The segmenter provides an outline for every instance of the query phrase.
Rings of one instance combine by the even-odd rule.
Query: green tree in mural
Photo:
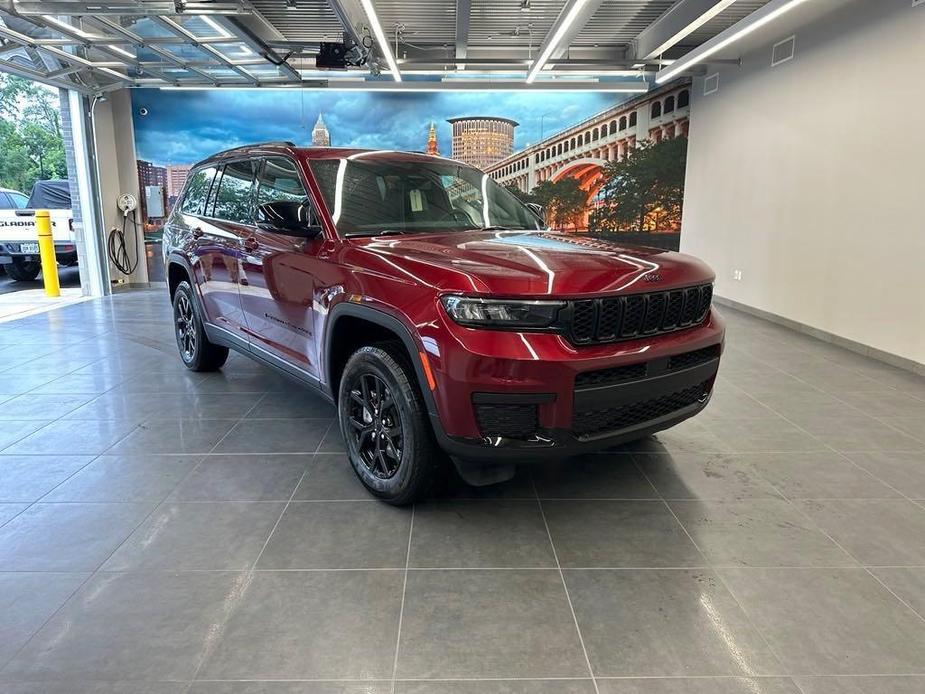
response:
[[[35,181],[68,177],[61,128],[58,97],[55,93],[19,77],[0,74],[0,186],[11,188],[28,193]]]
[[[546,221],[554,228],[564,229],[570,226],[576,230],[588,204],[587,194],[579,186],[578,182],[572,178],[565,178],[558,181],[547,180],[542,182],[532,189],[531,193],[533,201],[543,206],[546,214]]]
[[[630,150],[624,160],[610,162],[605,169],[606,181],[599,196],[601,203],[591,214],[590,226],[593,231],[648,231],[679,228],[682,210],[686,162],[687,138],[680,137],[657,142],[644,142],[640,147]]]

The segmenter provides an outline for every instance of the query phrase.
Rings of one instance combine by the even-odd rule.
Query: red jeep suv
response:
[[[524,204],[483,172],[453,160],[416,153],[297,147],[289,143],[268,143],[224,151],[194,166],[164,230],[164,250],[180,355],[190,370],[205,371],[221,368],[231,347],[316,389],[337,406],[340,427],[353,469],[371,493],[394,504],[407,503],[429,492],[448,453],[465,480],[478,485],[510,477],[516,464],[605,448],[665,429],[699,412],[710,398],[723,345],[724,324],[711,307],[713,272],[701,262],[685,255],[547,231],[538,210]]]

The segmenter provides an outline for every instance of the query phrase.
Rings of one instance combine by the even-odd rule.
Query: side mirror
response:
[[[302,238],[314,238],[322,232],[322,227],[317,223],[311,207],[307,202],[291,201],[274,201],[257,206],[257,227],[264,231]]]
[[[545,213],[545,208],[541,205],[537,203],[527,202],[526,205],[542,223],[546,224]]]

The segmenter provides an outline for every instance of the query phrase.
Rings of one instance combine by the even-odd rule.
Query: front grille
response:
[[[708,313],[712,298],[712,285],[703,285],[676,290],[594,299],[570,301],[571,317],[565,333],[571,342],[578,345],[607,343],[647,335],[654,335],[669,332],[701,323]]]
[[[652,399],[615,407],[583,412],[576,412],[573,417],[573,432],[580,438],[587,438],[623,429],[668,415],[698,402],[709,392],[710,381],[704,382],[673,393]]]
[[[475,413],[480,432],[483,437],[500,437],[516,439],[526,439],[536,433],[539,426],[538,422],[537,405],[533,404],[475,404]]]

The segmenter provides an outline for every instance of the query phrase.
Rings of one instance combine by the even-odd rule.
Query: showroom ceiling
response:
[[[722,32],[772,9],[795,3],[791,0],[407,0],[249,0],[198,2],[183,0],[55,0],[33,1],[7,0],[0,3],[0,70],[92,95],[123,87],[326,87],[372,89],[592,88],[616,91],[645,91],[658,71],[714,40]],[[359,46],[350,58],[357,64],[345,70],[322,71],[314,64],[321,42],[341,41],[345,34]]]

